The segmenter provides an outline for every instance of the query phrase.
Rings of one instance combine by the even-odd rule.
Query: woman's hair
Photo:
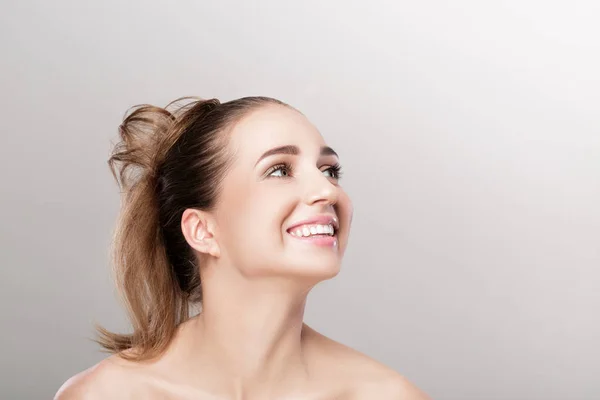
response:
[[[227,130],[251,111],[268,104],[286,104],[278,100],[265,97],[246,97],[223,103],[216,99],[179,98],[163,108],[145,104],[136,106],[129,110],[119,128],[120,141],[116,144],[108,162],[112,172],[121,190],[121,209],[114,235],[112,258],[116,283],[129,316],[133,329],[131,334],[113,333],[100,326],[96,327],[98,335],[96,341],[105,349],[129,359],[140,360],[151,358],[162,353],[171,341],[178,325],[189,318],[191,305],[200,303],[202,296],[199,267],[197,258],[183,236],[180,223],[183,212],[189,208],[211,211],[215,206],[223,178],[232,158],[227,149],[228,139]]]

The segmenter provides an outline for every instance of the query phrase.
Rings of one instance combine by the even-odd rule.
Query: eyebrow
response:
[[[298,155],[300,154],[300,148],[294,145],[286,145],[271,149],[262,154],[260,158],[256,161],[255,167],[261,161],[266,158],[275,155],[279,154]],[[322,146],[320,149],[320,156],[327,156],[331,155],[335,156],[339,158],[338,154],[329,146]]]

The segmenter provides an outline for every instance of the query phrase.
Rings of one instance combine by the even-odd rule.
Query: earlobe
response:
[[[182,214],[181,225],[182,232],[188,244],[195,250],[203,254],[208,254],[214,257],[219,257],[220,253],[219,247],[215,239],[213,225],[209,215],[202,211],[194,209],[188,209]]]

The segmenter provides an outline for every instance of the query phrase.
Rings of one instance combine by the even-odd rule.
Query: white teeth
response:
[[[334,235],[334,229],[332,225],[314,225],[310,226],[305,226],[298,228],[294,231],[289,231],[292,235],[300,237],[308,237],[312,235],[324,234],[329,235]]]

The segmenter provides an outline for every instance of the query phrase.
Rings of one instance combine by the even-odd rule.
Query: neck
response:
[[[252,280],[233,273],[227,273],[223,267],[220,273],[207,277],[203,277],[203,292],[202,311],[193,322],[193,358],[210,370],[211,379],[221,387],[238,395],[254,393],[266,395],[278,387],[301,386],[307,377],[306,367],[303,350],[303,319],[307,293],[310,289],[309,284],[299,288],[299,283],[293,279],[273,278],[263,278]]]

